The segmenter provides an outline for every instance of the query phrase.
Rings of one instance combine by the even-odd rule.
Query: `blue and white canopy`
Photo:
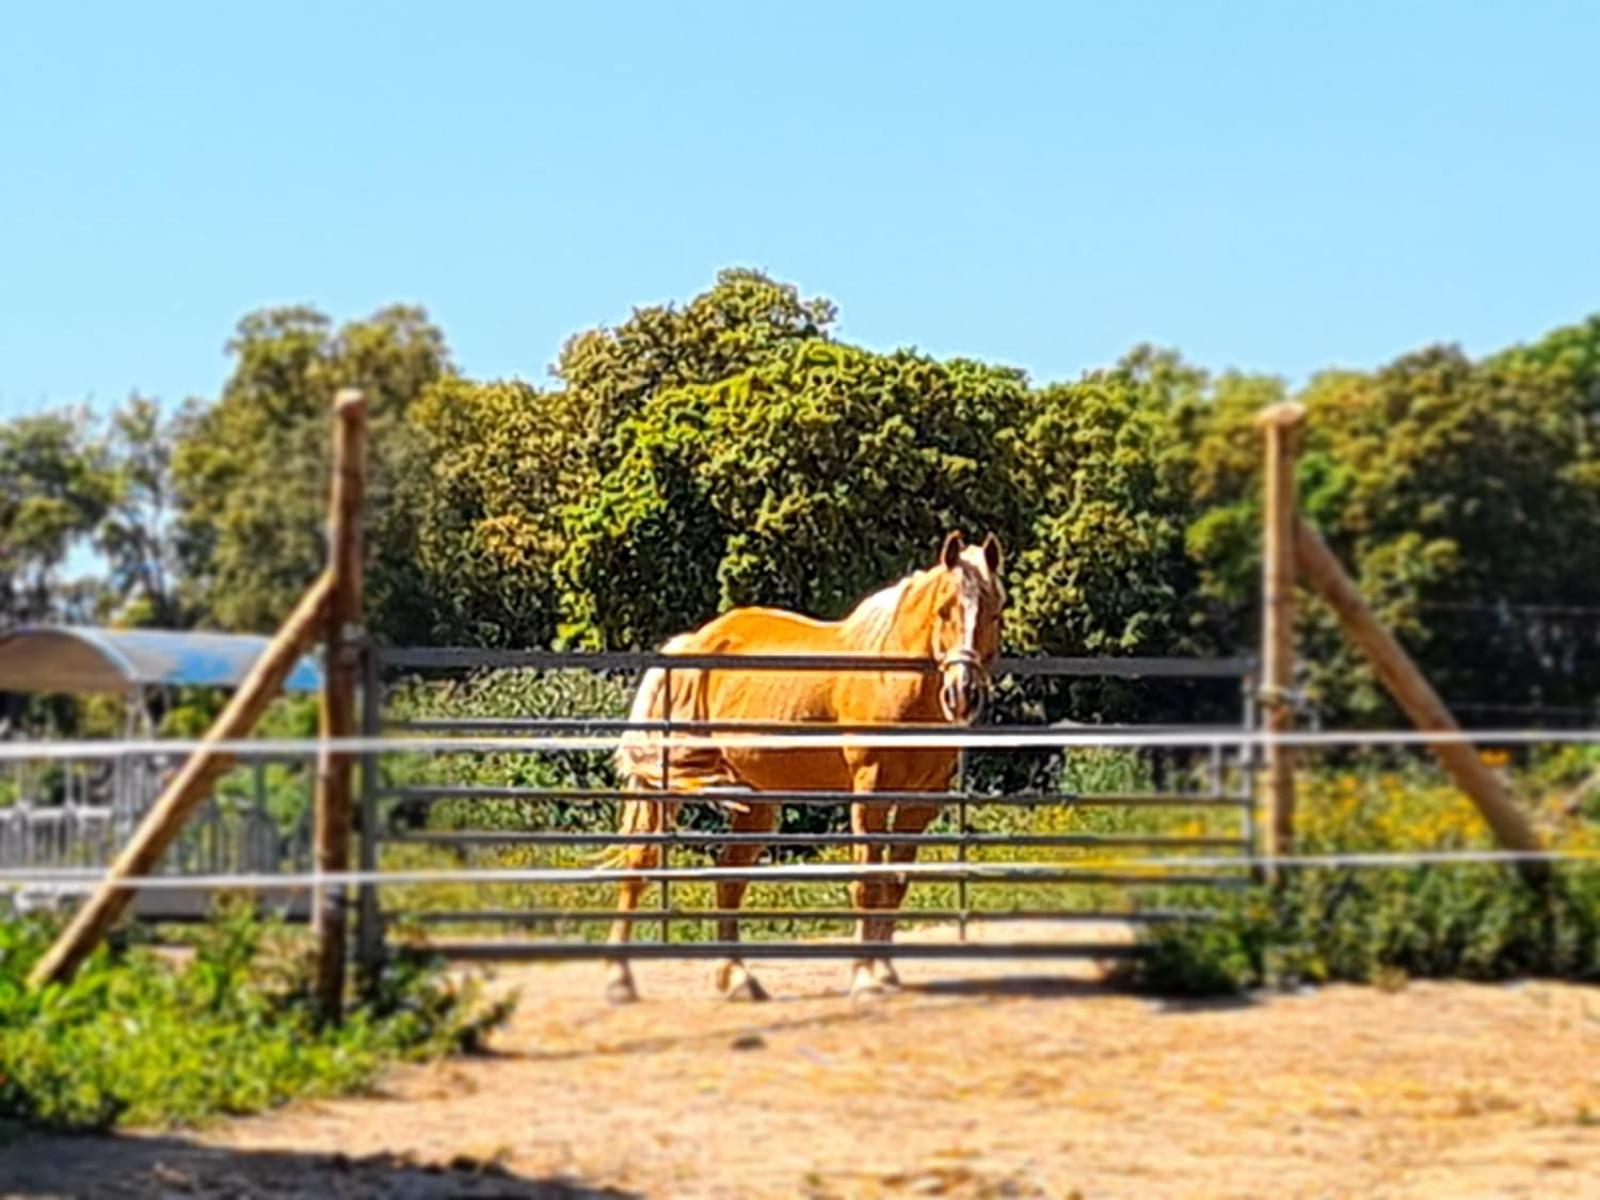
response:
[[[263,636],[145,629],[115,629],[81,626],[24,626],[0,635],[0,691],[32,693],[122,693],[139,686],[237,687],[270,642]],[[321,687],[321,670],[313,659],[306,656],[296,666],[284,684],[285,691],[314,691]]]

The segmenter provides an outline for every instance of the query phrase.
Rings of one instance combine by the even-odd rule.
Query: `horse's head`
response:
[[[989,670],[999,651],[1005,594],[999,578],[1004,556],[999,542],[992,533],[979,546],[966,546],[959,531],[947,535],[939,556],[933,614],[932,650],[940,671],[940,705],[947,720],[968,725],[980,719],[987,704],[991,686]]]

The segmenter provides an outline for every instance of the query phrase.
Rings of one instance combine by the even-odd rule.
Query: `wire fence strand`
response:
[[[1572,849],[1521,851],[1483,849],[1434,851],[1316,853],[1312,854],[1079,858],[1054,862],[916,862],[885,864],[823,864],[726,867],[629,868],[609,867],[536,868],[458,868],[374,871],[125,876],[109,882],[118,889],[166,891],[203,890],[308,890],[314,887],[409,886],[461,883],[502,884],[606,884],[633,880],[694,882],[756,879],[769,882],[849,882],[874,878],[965,877],[974,882],[1045,880],[1058,876],[1090,880],[1111,873],[1146,873],[1155,881],[1182,887],[1192,871],[1250,868],[1313,869],[1410,869],[1434,866],[1600,863],[1600,850]],[[104,873],[88,868],[0,869],[0,889],[46,888],[62,894],[80,894],[99,888]]]
[[[608,751],[642,737],[652,750],[773,750],[879,748],[926,750],[1233,748],[1289,747],[1310,750],[1373,747],[1422,747],[1453,744],[1500,746],[1552,744],[1600,745],[1600,729],[1340,730],[1274,732],[1096,730],[1091,727],[998,733],[930,730],[927,726],[885,727],[882,731],[836,733],[819,724],[812,731],[667,735],[616,733],[528,736],[411,736],[214,740],[193,739],[93,740],[66,742],[0,742],[0,762],[111,759],[122,757],[178,757],[204,751],[235,757],[309,757],[328,752],[356,756],[392,754],[594,753]]]

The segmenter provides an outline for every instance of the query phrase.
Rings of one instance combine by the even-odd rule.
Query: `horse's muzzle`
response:
[[[990,691],[990,681],[988,673],[980,658],[970,651],[956,651],[941,662],[940,702],[946,719],[956,724],[972,724],[981,720],[987,707]]]

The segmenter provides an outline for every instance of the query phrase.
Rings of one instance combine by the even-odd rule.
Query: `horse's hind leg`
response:
[[[661,799],[639,799],[626,800],[620,830],[625,834],[662,832],[672,816],[668,810],[677,808]],[[608,943],[624,947],[630,940],[634,923],[632,915],[638,908],[648,881],[630,876],[618,884],[617,918],[612,924]],[[606,999],[614,1005],[637,1001],[638,993],[628,958],[620,956],[607,960]],[[621,846],[616,864],[630,871],[647,871],[656,869],[661,863],[661,848],[656,844]]]
[[[619,916],[612,924],[609,941],[613,945],[624,946],[629,942],[634,922],[631,915],[638,909],[643,892],[648,885],[644,880],[630,878],[620,882],[617,907]],[[638,994],[629,960],[621,956],[607,960],[606,998],[612,1005],[637,1002]],[[622,865],[631,870],[651,870],[659,864],[659,848],[654,846],[631,847]]]
[[[769,999],[768,994],[738,955],[719,963],[715,978],[717,989],[729,999],[759,1001]],[[731,832],[745,834],[769,834],[779,826],[779,806],[771,804],[751,804],[747,810],[734,812],[731,823]],[[731,842],[724,845],[716,860],[717,867],[741,868],[756,863],[765,848],[763,844],[748,842]],[[716,885],[716,905],[718,910],[731,913],[739,909],[748,886],[748,880],[719,879]],[[718,941],[730,944],[740,942],[740,922],[731,915],[717,919]]]
[[[892,822],[892,831],[915,837],[924,832],[939,813],[938,805],[897,805]],[[901,876],[890,878],[884,885],[883,906],[892,913],[901,906],[909,888],[909,879]],[[900,981],[890,957],[886,956],[873,960],[875,979],[885,988],[898,989]],[[917,854],[916,843],[893,842],[887,849],[886,860],[892,863],[907,863],[915,861]],[[896,921],[892,915],[881,919],[881,940],[887,944],[893,941]]]

